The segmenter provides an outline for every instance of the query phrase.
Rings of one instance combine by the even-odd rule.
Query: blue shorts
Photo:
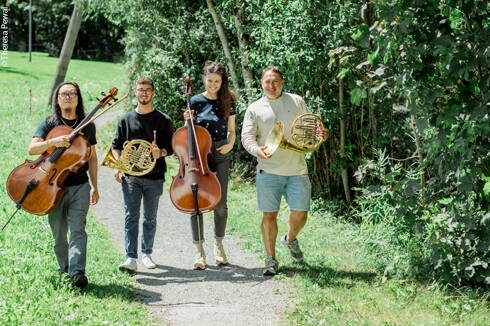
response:
[[[311,184],[308,175],[284,176],[267,173],[262,170],[257,172],[256,179],[258,210],[262,212],[275,212],[279,211],[283,194],[290,209],[296,211],[310,211]]]

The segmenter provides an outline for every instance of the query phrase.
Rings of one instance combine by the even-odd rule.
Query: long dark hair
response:
[[[81,93],[80,88],[78,84],[74,82],[64,82],[59,84],[55,90],[53,94],[52,100],[53,106],[53,113],[48,119],[48,124],[54,127],[55,126],[63,123],[61,119],[62,119],[61,109],[59,105],[59,92],[61,87],[65,85],[71,85],[75,87],[77,94],[78,103],[76,109],[76,113],[78,120],[78,122],[82,120],[85,116],[83,100]]]
[[[204,77],[208,74],[214,73],[220,75],[222,80],[221,86],[218,92],[217,96],[218,114],[227,118],[229,117],[231,110],[232,102],[236,102],[236,95],[229,89],[229,85],[228,76],[224,65],[218,62],[206,61],[203,69]]]

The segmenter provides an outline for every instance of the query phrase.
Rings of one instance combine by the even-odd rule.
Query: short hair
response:
[[[280,75],[282,80],[283,78],[284,80],[284,76],[281,70],[278,66],[267,66],[262,72],[262,79],[267,72],[271,71]]]
[[[136,81],[136,85],[143,84],[150,85],[154,90],[153,80],[148,77],[141,77]]]

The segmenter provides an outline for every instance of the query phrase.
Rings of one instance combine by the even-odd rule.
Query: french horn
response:
[[[111,146],[109,149],[103,160],[102,165],[111,168],[115,169],[127,174],[135,176],[139,176],[147,174],[154,168],[156,161],[151,152],[152,144],[145,140],[137,140],[126,141],[123,146],[120,157],[116,160],[112,153]]]
[[[293,121],[291,128],[291,138],[289,140],[284,137],[284,124],[281,122],[277,122],[266,138],[265,144],[266,148],[265,153],[271,155],[279,148],[287,149],[302,153],[306,153],[315,151],[325,139],[319,136],[319,131],[322,130],[328,134],[328,130],[324,128],[323,124],[320,117],[313,114],[307,113],[299,116]]]

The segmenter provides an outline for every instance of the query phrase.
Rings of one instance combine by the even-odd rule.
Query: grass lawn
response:
[[[0,325],[151,325],[155,323],[151,318],[146,307],[137,301],[133,293],[134,283],[131,277],[118,271],[117,266],[123,257],[111,243],[105,229],[95,221],[93,215],[89,213],[87,228],[89,239],[88,243],[87,274],[90,283],[86,290],[81,292],[69,286],[69,282],[57,273],[57,264],[52,248],[52,238],[46,216],[39,217],[19,211],[12,222],[0,236]],[[33,61],[29,64],[27,53],[8,52],[8,67],[0,67],[0,107],[1,111],[0,129],[2,160],[0,160],[0,178],[4,183],[9,172],[27,158],[27,147],[38,122],[52,112],[46,105],[52,84],[57,60],[42,53],[33,53]],[[122,65],[106,63],[71,60],[66,80],[72,80],[80,84],[87,113],[96,105],[95,97],[112,87],[122,88],[121,94],[125,91],[125,75]],[[16,207],[5,192],[5,187],[0,188],[0,222],[2,226]],[[32,95],[32,113],[29,108],[29,88]]]

